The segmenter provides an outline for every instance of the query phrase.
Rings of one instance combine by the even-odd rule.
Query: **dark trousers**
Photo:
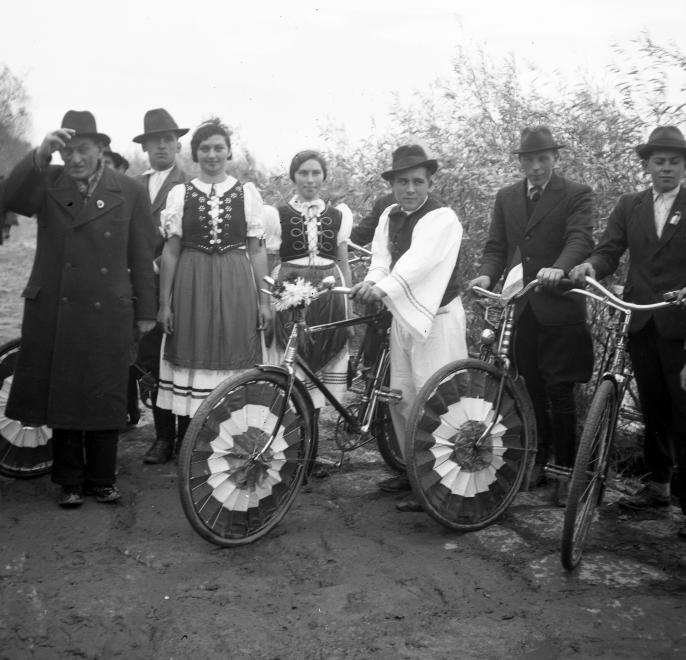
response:
[[[116,480],[116,469],[118,430],[83,431],[79,430],[54,429],[52,441],[53,445],[53,458],[52,481],[63,486],[81,486],[85,484],[96,486],[112,486]]]
[[[654,323],[651,319],[643,328],[629,337],[629,348],[645,425],[644,448],[644,457],[650,480],[657,483],[669,483],[675,461],[679,467],[681,508],[686,512],[686,489],[684,485],[686,478],[686,392],[680,388],[680,372],[686,363],[686,353],[683,339],[667,339],[659,335]]]
[[[542,465],[549,461],[553,452],[555,464],[565,467],[573,467],[576,449],[576,412],[574,394],[575,383],[587,381],[592,374],[593,360],[592,340],[585,323],[556,326],[541,325],[538,321],[528,303],[517,319],[513,347],[514,362],[525,383],[534,408],[538,434],[538,450],[536,463]]]

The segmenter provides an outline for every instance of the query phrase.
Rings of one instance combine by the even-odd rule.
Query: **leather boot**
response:
[[[567,413],[553,412],[552,419],[554,444],[555,462],[558,466],[569,468],[573,468],[576,451],[576,413]]]
[[[156,433],[156,439],[146,453],[143,460],[147,464],[162,464],[168,462],[171,458],[173,454],[175,431],[174,416],[170,410],[163,409],[153,406],[153,415]]]
[[[174,450],[174,454],[178,455],[182,441],[183,441],[191,419],[189,416],[177,416],[177,433]]]

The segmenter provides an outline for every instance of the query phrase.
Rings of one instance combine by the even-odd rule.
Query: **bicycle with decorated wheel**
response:
[[[421,388],[410,414],[408,424],[407,471],[413,491],[425,511],[441,524],[458,531],[474,531],[493,523],[504,513],[520,489],[535,456],[537,443],[535,417],[531,401],[523,381],[514,368],[510,358],[510,349],[514,325],[515,302],[540,284],[534,280],[511,296],[504,296],[476,286],[471,288],[475,294],[496,301],[484,311],[488,327],[482,332],[480,357],[457,360],[438,370]]]
[[[330,392],[299,354],[299,346],[306,335],[363,323],[389,327],[387,312],[307,327],[305,312],[309,302],[322,295],[347,295],[351,289],[335,286],[326,277],[319,291],[300,278],[275,285],[269,277],[270,282],[277,309],[292,311],[293,323],[282,363],[261,365],[224,381],[203,402],[193,418],[181,444],[178,463],[180,496],[184,512],[195,531],[211,543],[226,547],[242,545],[260,539],[278,524],[292,505],[313,460],[318,434],[314,407],[302,374],[306,377],[309,386],[318,388],[340,416],[336,428],[336,441],[342,452],[349,451],[373,439],[380,445],[396,442],[387,406],[401,396],[385,384],[389,365],[388,341],[383,343],[374,363],[367,373],[360,403],[346,407]]]
[[[571,475],[571,480],[565,513],[561,544],[561,561],[566,570],[573,570],[580,562],[593,520],[596,508],[601,504],[608,476],[611,451],[618,421],[632,377],[630,362],[627,357],[628,334],[632,312],[656,310],[677,303],[677,292],[664,293],[663,302],[645,305],[629,303],[619,298],[592,278],[586,275],[585,282],[592,290],[574,288],[571,292],[587,296],[616,311],[610,318],[608,330],[608,341],[600,371],[600,376],[587,413]]]
[[[19,337],[0,346],[0,475],[16,478],[38,477],[47,473],[52,469],[52,430],[45,426],[35,426],[6,417],[5,411],[12,383],[21,342]]]

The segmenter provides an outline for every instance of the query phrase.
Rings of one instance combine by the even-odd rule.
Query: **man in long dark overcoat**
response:
[[[514,362],[525,380],[535,411],[539,444],[533,483],[539,481],[543,467],[554,454],[555,464],[571,469],[575,458],[576,422],[574,386],[591,378],[593,362],[592,340],[586,322],[585,302],[581,296],[564,295],[554,289],[554,285],[589,255],[593,247],[592,191],[589,186],[568,180],[554,171],[562,145],[556,141],[547,126],[534,126],[522,130],[520,147],[516,151],[525,178],[497,191],[489,235],[484,251],[479,276],[469,284],[489,288],[494,286],[504,272],[521,263],[524,285],[536,278],[545,286],[518,301],[515,308]],[[558,504],[566,503],[567,481],[558,483],[555,498]]]
[[[684,287],[686,282],[686,188],[682,183],[686,172],[686,141],[678,127],[666,126],[654,129],[646,143],[635,148],[651,181],[651,187],[641,192],[632,192],[621,196],[609,217],[605,231],[589,259],[572,270],[571,278],[583,281],[586,275],[600,279],[615,271],[623,254],[629,250],[629,267],[624,293],[625,300],[639,304],[661,302],[663,293]],[[680,485],[679,490],[682,511],[686,514],[686,368],[686,309],[670,307],[651,312],[633,312],[629,329],[629,348],[645,424],[644,453],[648,473],[645,485],[634,495],[620,499],[619,505],[636,510],[670,506],[670,485],[676,455]],[[686,538],[686,522],[679,528],[679,535]]]
[[[60,128],[48,134],[40,145],[16,166],[6,182],[5,201],[7,207],[25,216],[37,215],[37,247],[31,276],[22,294],[25,300],[21,348],[5,415],[29,424],[53,427],[53,481],[63,487],[59,502],[63,506],[80,506],[85,488],[94,494],[99,502],[111,502],[119,498],[115,477],[118,429],[125,427],[127,378],[135,322],[140,333],[153,328],[156,306],[153,276],[150,203],[142,187],[129,178],[104,166],[102,154],[110,139],[97,131],[94,115],[86,111],[67,111]],[[50,165],[52,152],[59,151],[65,165]]]

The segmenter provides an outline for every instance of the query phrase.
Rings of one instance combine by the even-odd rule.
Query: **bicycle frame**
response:
[[[373,381],[376,385],[371,392],[371,396],[363,396],[363,402],[368,406],[363,423],[358,426],[358,422],[338,400],[305,361],[300,358],[297,350],[299,339],[302,334],[310,334],[372,322],[377,319],[378,314],[368,315],[308,327],[305,321],[305,309],[298,309],[285,350],[281,365],[257,365],[257,369],[281,372],[288,377],[286,393],[273,430],[268,439],[255,458],[258,459],[269,450],[282,423],[293,388],[297,387],[305,399],[310,410],[314,410],[311,397],[297,376],[296,367],[301,369],[345,421],[363,434],[368,432],[371,425],[374,411],[379,400],[386,401],[400,397],[390,391],[384,392],[379,385],[384,359],[389,350],[387,345],[384,346],[382,353],[376,363],[376,368]],[[337,287],[330,290],[339,293],[345,293],[349,291],[343,287]]]

